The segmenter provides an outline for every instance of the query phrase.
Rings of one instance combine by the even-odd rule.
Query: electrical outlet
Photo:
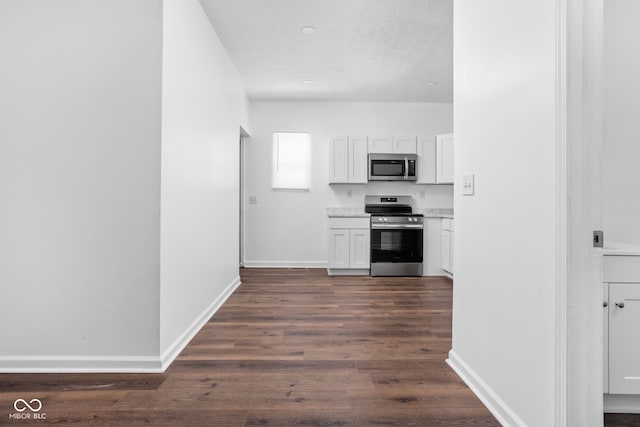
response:
[[[473,175],[468,175],[463,177],[463,195],[466,196],[473,196],[475,191],[474,186],[474,175],[472,174]]]
[[[347,197],[350,198],[352,197],[352,190],[347,190]]]
[[[249,196],[249,204],[257,204],[257,196]]]

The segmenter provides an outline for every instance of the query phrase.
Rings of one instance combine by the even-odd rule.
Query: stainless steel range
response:
[[[371,276],[422,276],[423,268],[423,237],[424,219],[422,214],[413,213],[411,196],[365,196],[365,212],[371,213]]]

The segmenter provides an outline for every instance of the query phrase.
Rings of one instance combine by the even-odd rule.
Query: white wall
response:
[[[160,350],[163,355],[179,350],[238,282],[239,250],[239,144],[240,126],[247,130],[247,99],[235,70],[197,0],[165,0],[163,27],[162,169],[161,228]]]
[[[640,13],[640,2],[632,0],[606,0],[604,11],[604,95],[605,99],[604,110],[603,200],[605,241],[632,243],[640,243],[640,227],[637,222],[640,217],[640,199],[637,187],[638,177],[638,159],[640,159],[640,128],[637,121],[640,116],[640,36],[637,24]]]
[[[158,309],[160,202],[159,170],[160,160],[162,2],[158,0],[69,0],[52,2],[47,0],[3,0],[0,4],[0,190],[1,199],[0,218],[0,369],[60,367],[59,362],[75,355],[77,368],[92,362],[92,356],[124,358],[157,355],[159,342]]]
[[[377,135],[433,135],[452,132],[452,104],[350,102],[252,102],[250,106],[252,134],[246,145],[246,195],[244,203],[246,208],[245,257],[246,265],[287,266],[325,266],[327,257],[327,207],[364,207],[364,195],[369,194],[408,194],[413,196],[418,207],[452,208],[452,185],[422,185],[386,182],[352,185],[329,185],[329,151],[328,137],[332,134]],[[312,178],[310,191],[277,191],[271,189],[272,136],[273,132],[310,132],[312,139]],[[258,204],[246,204],[250,196],[256,196]]]
[[[552,0],[535,1],[489,0],[459,0],[454,3],[454,93],[455,181],[459,185],[463,175],[475,174],[475,197],[463,197],[458,191],[454,196],[456,230],[454,247],[456,268],[453,309],[453,346],[450,358],[453,365],[471,381],[480,395],[504,416],[503,423],[535,426],[551,426],[555,424],[555,364],[556,202],[556,2]]]

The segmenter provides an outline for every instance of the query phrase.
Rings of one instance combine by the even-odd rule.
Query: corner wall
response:
[[[459,189],[463,175],[475,174],[475,197],[463,197],[459,191],[454,196],[456,225],[455,244],[456,273],[453,294],[453,343],[449,361],[505,425],[555,426],[556,228],[556,38],[557,10],[555,1],[457,0],[454,4],[454,87],[455,181]]]
[[[160,202],[160,159],[162,2],[158,0],[70,0],[53,2],[46,0],[5,0],[0,3],[0,188],[1,199],[0,225],[0,371],[118,370],[123,366],[142,370],[157,366],[159,340],[158,309]]]
[[[240,126],[247,130],[248,102],[236,71],[197,0],[164,0],[163,43],[161,210],[160,349],[164,366],[172,360],[239,283],[239,148]]]

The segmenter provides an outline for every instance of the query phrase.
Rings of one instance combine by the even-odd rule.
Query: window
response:
[[[273,183],[272,185],[274,189],[310,189],[311,150],[310,135],[305,133],[273,133]]]

